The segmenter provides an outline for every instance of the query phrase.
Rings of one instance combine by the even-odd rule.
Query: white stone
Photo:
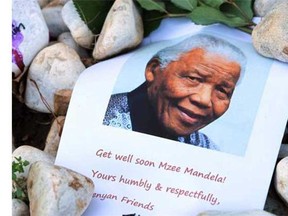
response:
[[[57,0],[59,1],[64,5],[69,1],[71,0]]]
[[[49,4],[47,5],[51,6],[62,5],[63,6],[69,1],[71,0],[50,0]]]
[[[268,12],[270,11],[273,6],[277,1],[278,0],[255,0],[253,8],[254,8],[255,15],[260,17],[264,17],[267,13]]]
[[[57,91],[54,95],[54,113],[58,116],[65,116],[67,115],[67,111],[69,107],[70,102],[72,94],[73,91],[69,89],[64,89]]]
[[[24,171],[25,172],[21,173],[16,172],[16,177],[18,178],[27,179],[28,174],[31,164],[37,161],[45,161],[45,162],[53,164],[55,161],[55,157],[39,149],[32,146],[24,145],[21,146],[15,149],[12,155],[12,161],[18,162],[17,161],[15,158],[16,157],[17,158],[21,157],[22,161],[23,161],[27,160],[29,163],[29,165],[24,167]],[[25,187],[26,189],[26,180],[23,185],[20,186],[24,189]]]
[[[288,0],[255,0],[253,7],[255,15],[259,17],[263,17],[277,5]]]
[[[76,43],[85,48],[89,49],[93,49],[93,45],[92,45],[94,38],[94,36],[92,32],[84,22],[79,15],[74,5],[72,0],[69,0],[64,6],[62,10],[62,18],[65,23],[69,29]]]
[[[61,14],[63,6],[62,5],[50,6],[48,5],[42,9],[42,13],[47,24],[49,30],[49,34],[51,38],[56,38],[61,34],[64,32],[70,31],[69,30],[67,26],[64,22],[62,18],[62,14]]]
[[[13,53],[12,62],[12,72],[16,78],[17,77],[27,70],[27,68],[30,64],[38,52],[46,46],[48,45],[49,39],[49,33],[48,28],[43,16],[39,5],[37,0],[13,0],[12,3],[12,49]]]
[[[266,14],[264,18],[259,22],[252,32],[252,39],[253,45],[257,52],[262,55],[266,57],[273,58],[284,62],[288,62],[288,17],[287,13],[288,9],[288,1],[285,1],[280,4],[276,4],[274,8]]]
[[[84,64],[81,61],[76,51],[65,44],[60,42],[47,47],[39,52],[32,62],[28,72],[27,83],[25,94],[25,104],[32,109],[37,111],[46,113],[50,113],[50,108],[53,113],[54,111],[54,95],[58,90],[65,89],[70,89],[72,90],[80,74],[85,68]],[[45,106],[46,102],[49,106],[49,109]],[[40,97],[39,90],[43,98]],[[38,90],[35,84],[36,83],[38,87]],[[44,97],[45,101],[42,101]]]
[[[87,49],[84,48],[78,45],[72,36],[71,32],[65,32],[61,34],[60,34],[57,39],[60,42],[62,42],[74,49],[78,54],[81,58],[88,58],[89,56]]]
[[[93,58],[97,60],[101,60],[115,55],[135,47],[141,43],[143,38],[143,25],[141,16],[138,11],[134,4],[133,0],[116,0],[113,4],[106,18],[98,40],[96,41],[96,45],[93,51]]]
[[[58,149],[62,131],[65,119],[65,116],[58,116],[53,122],[49,132],[46,139],[44,151],[45,152],[54,156],[55,157],[56,157]]]
[[[209,211],[203,212],[197,215],[198,216],[275,216],[275,215],[265,211],[261,210],[252,210],[248,211],[243,211],[239,212],[235,211],[236,212],[231,211],[227,212],[221,211]]]
[[[30,203],[30,212],[31,216],[47,215],[60,216],[68,215],[79,216],[85,211],[91,201],[94,190],[94,186],[93,182],[90,178],[83,176],[83,175],[64,167],[52,165],[41,161],[32,164],[27,181],[28,189],[28,195]]]
[[[26,203],[19,199],[12,199],[12,216],[28,216],[30,215],[29,210],[29,208]]]
[[[288,207],[288,157],[284,157],[286,158],[281,159],[277,164],[275,172],[275,179],[274,181],[276,190],[279,195],[283,200]]]
[[[38,3],[40,7],[41,8],[45,7],[50,1],[51,0],[38,0]]]

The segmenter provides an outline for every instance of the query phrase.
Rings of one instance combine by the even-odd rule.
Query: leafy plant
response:
[[[252,4],[253,6],[253,0],[179,0],[172,0],[168,1],[162,0],[136,0],[139,4],[142,9],[142,14],[144,25],[145,30],[145,35],[147,35],[152,31],[158,27],[160,23],[163,18],[174,17],[186,17],[190,19],[196,24],[205,25],[209,25],[215,23],[221,23],[233,27],[239,28],[244,31],[251,33],[252,29],[248,27],[255,25],[252,21],[253,15]]]
[[[253,14],[252,7],[254,0],[135,0],[137,3],[137,7],[140,9],[144,26],[144,34],[146,36],[152,31],[159,27],[160,23],[163,18],[176,17],[187,17],[196,24],[205,25],[209,25],[215,23],[221,23],[233,27],[238,28],[251,34],[252,30],[250,27],[256,25],[252,22]],[[72,0],[81,18],[87,25],[94,34],[100,34],[103,24],[108,13],[114,2],[110,0]]]
[[[12,162],[12,198],[16,198],[21,200],[25,202],[28,202],[27,190],[26,187],[24,187],[26,180],[24,177],[17,177],[16,173],[24,173],[24,167],[29,165],[29,162],[26,160],[23,161],[21,157],[19,155],[18,159],[17,157],[15,157],[15,161]]]

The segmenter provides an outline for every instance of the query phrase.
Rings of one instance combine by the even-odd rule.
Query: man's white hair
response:
[[[156,58],[160,61],[160,66],[163,70],[171,61],[177,61],[181,56],[181,55],[186,53],[196,48],[200,48],[211,54],[218,54],[230,61],[237,62],[241,68],[239,81],[241,79],[244,73],[247,61],[246,57],[242,51],[237,47],[233,45],[227,41],[214,36],[203,34],[198,34],[187,38],[184,40],[172,46],[167,47],[157,52],[152,58]]]

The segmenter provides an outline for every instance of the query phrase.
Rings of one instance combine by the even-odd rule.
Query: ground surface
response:
[[[53,120],[53,115],[37,112],[30,109],[24,104],[20,102],[17,98],[13,96],[12,103],[12,132],[14,140],[14,144],[15,148],[16,148],[22,145],[28,145],[33,146],[42,150],[44,149],[45,145],[45,141]]]

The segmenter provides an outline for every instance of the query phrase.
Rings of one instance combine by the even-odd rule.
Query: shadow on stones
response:
[[[29,145],[37,148],[43,150],[45,146],[45,141],[50,129],[51,125],[53,121],[53,114],[41,113],[33,110],[29,108],[23,103],[22,103],[12,94],[12,134],[14,138],[14,144],[15,148],[24,145]]]

